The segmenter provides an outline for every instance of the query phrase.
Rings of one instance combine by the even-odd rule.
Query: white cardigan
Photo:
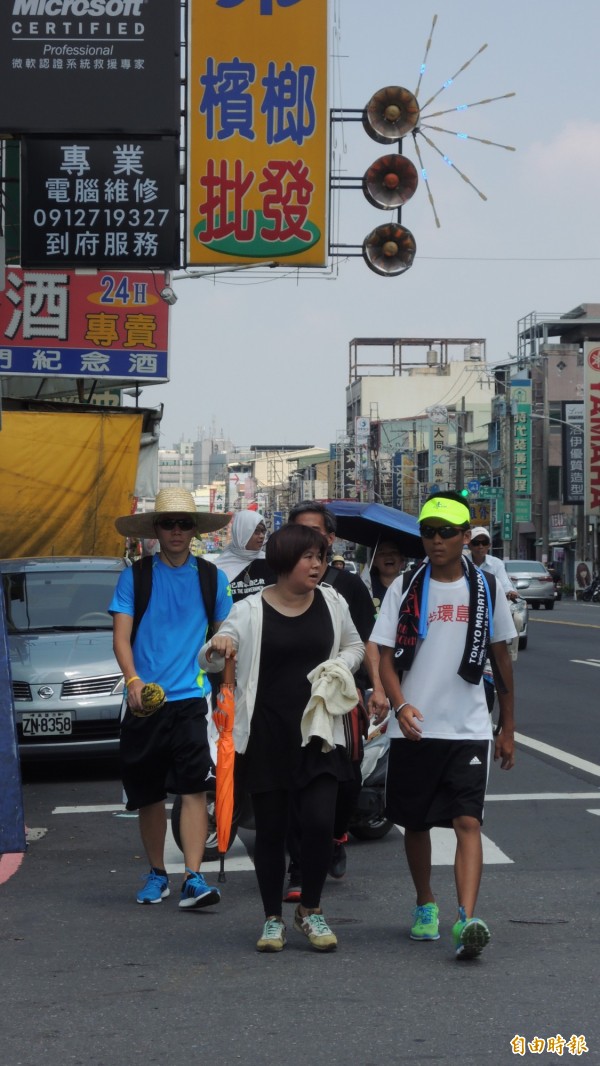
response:
[[[262,632],[262,592],[249,596],[235,604],[230,613],[218,629],[219,636],[230,636],[237,651],[236,670],[235,715],[233,734],[236,751],[242,753],[246,750],[257,691]],[[329,585],[322,583],[319,587],[330,613],[334,632],[333,642],[329,658],[342,660],[354,674],[364,657],[364,646],[352,621],[346,601]],[[210,672],[217,672],[223,669],[224,658],[213,655],[210,663],[205,657],[210,640],[200,650],[198,658],[201,669]],[[344,744],[343,720],[336,717],[334,734],[336,744]]]

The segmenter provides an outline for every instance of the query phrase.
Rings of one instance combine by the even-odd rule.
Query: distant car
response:
[[[538,610],[542,603],[547,610],[553,610],[555,601],[555,589],[552,577],[546,568],[541,562],[529,560],[503,560],[510,579],[521,597],[526,600],[529,605]]]
[[[346,560],[344,565],[344,569],[349,572],[356,574],[358,574],[358,568],[355,562],[350,560]]]
[[[106,754],[115,754],[118,750],[120,713],[125,682],[112,650],[112,617],[107,610],[120,572],[126,563],[121,558],[55,557],[0,560],[0,570],[5,601],[12,681],[19,747],[22,759],[57,758]]]

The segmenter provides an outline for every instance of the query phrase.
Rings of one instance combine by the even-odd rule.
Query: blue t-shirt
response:
[[[205,641],[208,622],[201,591],[196,558],[191,555],[183,566],[176,568],[168,567],[157,554],[153,559],[151,597],[136,634],[133,649],[136,670],[144,682],[155,682],[162,686],[168,699],[175,700],[204,696],[210,694],[210,682],[198,664],[198,652]],[[134,616],[133,572],[131,568],[125,568],[121,573],[108,610],[112,613],[121,613]],[[221,622],[228,616],[232,603],[231,594],[226,575],[219,570],[214,622]]]

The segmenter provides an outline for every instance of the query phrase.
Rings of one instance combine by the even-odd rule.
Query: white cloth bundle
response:
[[[306,746],[312,737],[320,737],[323,741],[322,750],[325,754],[335,748],[334,731],[334,718],[349,712],[359,701],[353,676],[347,665],[340,659],[330,659],[320,664],[307,675],[311,685],[311,697],[303,713],[301,724],[302,746]]]

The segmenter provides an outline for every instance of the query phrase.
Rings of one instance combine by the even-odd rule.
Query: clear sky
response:
[[[600,6],[595,0],[438,0],[430,7],[404,0],[331,0],[330,77],[332,106],[361,109],[379,88],[395,83],[415,91],[434,13],[438,18],[418,101],[423,105],[485,42],[489,46],[426,111],[450,108],[515,91],[515,97],[431,120],[437,125],[516,147],[516,152],[425,131],[488,198],[486,203],[419,138],[441,228],[437,229],[423,182],[403,211],[402,221],[417,239],[417,255],[411,270],[396,278],[380,278],[359,258],[338,261],[327,277],[301,272],[240,273],[173,282],[179,302],[171,309],[171,382],[143,390],[142,405],[165,404],[161,447],[215,430],[241,445],[256,443],[309,443],[325,447],[344,428],[349,342],[353,337],[392,336],[486,337],[488,362],[503,362],[516,351],[517,320],[533,311],[563,313],[583,302],[600,302],[600,213],[598,206],[600,163],[600,111],[597,79]],[[341,217],[340,242],[360,244],[371,229],[393,218],[367,204],[360,191],[346,191],[335,206]],[[362,174],[376,157],[390,150],[369,139],[359,124],[336,129],[336,161],[350,174]],[[411,136],[406,138],[403,151],[417,164]]]

